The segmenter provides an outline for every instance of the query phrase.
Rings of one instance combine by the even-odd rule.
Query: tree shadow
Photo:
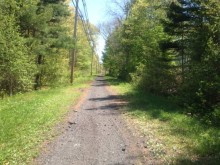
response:
[[[95,83],[91,86],[100,86],[100,87],[104,86],[108,86],[108,84],[106,80],[102,78],[104,77],[102,76],[97,76],[96,79]]]
[[[104,83],[102,84],[94,84],[90,86],[94,86],[99,87],[108,86],[108,84]]]
[[[122,98],[129,101],[128,105],[129,111],[133,111],[137,109],[141,111],[146,112],[153,118],[155,119],[159,119],[162,118],[163,113],[161,112],[177,113],[181,113],[182,111],[182,109],[173,103],[173,101],[163,97],[161,97],[147,93],[144,92],[139,90],[138,90],[127,93],[122,97]]]
[[[113,111],[122,109],[125,105],[123,104],[113,103],[109,103],[111,104],[108,104],[104,106],[100,106],[96,108],[89,108],[84,110],[95,110],[93,111],[102,110],[106,110]]]
[[[176,158],[175,164],[178,165],[219,165],[220,161],[220,158],[216,157],[212,158],[214,157],[201,157],[196,160],[193,160],[181,158]]]
[[[106,82],[106,80],[97,78],[96,81],[101,82]]]
[[[119,85],[119,84],[124,82],[126,81],[119,80],[115,78],[110,77],[106,77],[108,78],[105,78],[105,82],[106,80],[109,84],[114,85]]]
[[[121,96],[115,95],[110,95],[106,97],[95,98],[91,98],[88,100],[93,101],[110,101],[117,100],[121,99]]]
[[[100,97],[90,98],[89,101],[94,102],[105,102],[99,106],[94,108],[88,108],[83,110],[92,111],[107,111],[111,113],[104,113],[100,115],[120,115],[122,111],[123,107],[125,107],[126,103],[121,101],[122,100],[122,96],[120,95],[109,95],[105,97]]]
[[[183,114],[184,110],[180,107],[171,99],[150,94],[142,90],[135,89],[122,95],[121,98],[129,102],[126,107],[126,110],[136,117],[143,119],[143,115],[147,115],[147,119],[155,119],[163,122],[169,124],[170,129],[169,130],[169,135],[174,136],[178,138],[184,138],[192,140],[202,140],[197,137],[201,135],[208,132],[214,128],[206,125],[200,121],[196,119],[189,116]],[[191,160],[184,157],[176,158],[175,161],[178,164],[220,164],[220,141],[216,135],[210,139],[208,138],[210,145],[205,143],[209,142],[205,139],[201,139],[204,141],[199,141],[198,146],[187,146],[187,148],[198,156],[195,160]],[[110,84],[116,85],[122,83],[114,79],[110,80],[115,82],[110,82]],[[212,146],[212,140],[215,140],[215,145]],[[208,155],[208,157],[203,157],[203,155]],[[210,136],[213,134],[211,132]]]

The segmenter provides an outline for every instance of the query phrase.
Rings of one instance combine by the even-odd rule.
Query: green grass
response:
[[[172,99],[156,96],[140,91],[136,89],[130,84],[121,82],[113,78],[107,77],[107,79],[111,85],[121,96],[123,98],[128,101],[128,105],[124,108],[127,110],[126,116],[132,119],[134,126],[141,130],[144,135],[146,139],[145,144],[148,149],[153,157],[161,161],[165,164],[219,164],[220,160],[220,129],[210,126],[204,124],[196,118],[193,118],[184,114],[184,110],[179,107],[174,103]]]
[[[86,78],[80,78],[76,80],[72,86],[56,88],[54,89],[47,89],[14,96],[0,101],[0,164],[20,164],[26,164],[30,162],[33,157],[37,156],[39,151],[40,147],[45,140],[49,140],[53,136],[55,135],[55,131],[53,129],[56,124],[60,122],[68,111],[70,105],[74,103],[79,97],[81,93],[79,89],[84,88],[88,86],[88,81],[93,79],[93,77]]]

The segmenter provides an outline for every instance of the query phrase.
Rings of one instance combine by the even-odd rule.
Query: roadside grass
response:
[[[21,165],[30,163],[31,160],[39,154],[40,147],[45,140],[49,140],[55,135],[55,131],[53,129],[55,125],[62,121],[63,118],[68,111],[70,106],[76,102],[79,97],[81,93],[80,89],[87,87],[89,83],[87,83],[95,78],[93,77],[86,77],[82,78],[78,78],[72,86],[55,88],[51,89],[46,89],[23,94],[20,94],[0,101],[0,164],[6,165],[17,164]]]
[[[136,89],[128,83],[124,83],[110,77],[106,77],[106,80],[109,82],[113,89],[117,91],[121,96],[123,98],[128,101],[128,105],[124,108],[127,111],[126,116],[130,116],[127,118],[132,118],[132,122],[134,126],[141,130],[142,134],[144,134],[146,140],[145,143],[145,147],[149,150],[151,154],[154,158],[163,162],[162,164],[210,164],[215,165],[219,164],[220,160],[220,129],[215,127],[206,125],[197,119],[191,117],[184,114],[184,110],[179,107],[170,99],[162,97],[152,95]]]

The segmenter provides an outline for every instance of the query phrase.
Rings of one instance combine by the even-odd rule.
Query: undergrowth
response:
[[[186,114],[184,109],[182,109],[175,104],[172,99],[170,99],[158,96],[152,95],[136,89],[130,84],[128,83],[121,82],[113,78],[107,77],[106,78],[111,85],[121,96],[123,98],[128,101],[128,105],[124,108],[127,110],[127,115],[134,120],[132,120],[134,124],[144,135],[146,139],[145,144],[152,156],[156,159],[161,160],[165,164],[219,164],[220,160],[220,129],[211,125],[207,125],[202,122],[198,118],[194,118]]]

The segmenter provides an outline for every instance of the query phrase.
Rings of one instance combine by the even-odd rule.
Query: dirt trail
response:
[[[123,120],[120,112],[120,108],[123,104],[117,95],[112,95],[106,87],[106,83],[103,79],[103,77],[98,77],[89,90],[85,100],[82,102],[74,116],[70,117],[71,121],[68,121],[69,123],[65,132],[61,135],[53,142],[48,145],[48,151],[41,154],[39,158],[36,159],[37,164],[48,165],[133,165],[150,164],[145,162],[139,147],[138,142],[130,129],[128,129],[127,125]]]

